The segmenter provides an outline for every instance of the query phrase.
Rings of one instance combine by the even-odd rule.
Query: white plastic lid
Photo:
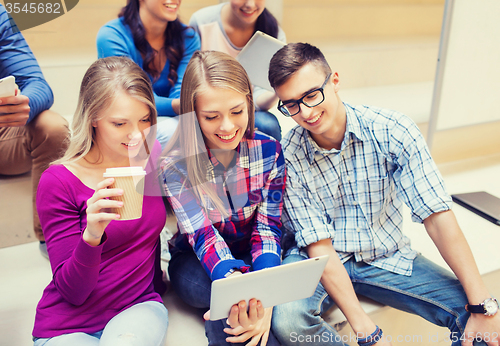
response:
[[[145,176],[146,174],[142,167],[138,166],[140,167],[125,167],[107,168],[105,173],[103,175],[104,178],[113,177],[137,176]]]

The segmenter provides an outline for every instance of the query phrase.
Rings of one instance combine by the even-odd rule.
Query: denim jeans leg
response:
[[[177,127],[179,120],[179,116],[173,117],[162,117],[164,116],[158,118],[158,122],[156,126],[156,132],[157,130],[156,138],[160,143],[163,150],[175,131]]]
[[[91,334],[80,332],[65,334],[56,337],[48,338],[37,338],[34,342],[34,346],[65,346],[69,345],[74,346],[99,346],[99,339],[102,333],[102,332]]]
[[[381,303],[395,308],[404,311],[418,315],[435,324],[449,329],[451,338],[450,343],[454,346],[461,346],[460,338],[464,331],[465,326],[470,315],[465,309],[467,298],[459,281],[451,272],[437,265],[424,257],[420,255],[414,260],[412,276],[408,276],[396,274],[361,262],[355,263],[352,259],[344,264],[352,280],[356,293],[363,295]],[[447,338],[449,334],[440,335],[440,340]],[[423,341],[431,336],[422,335]],[[474,343],[474,345],[486,345],[483,343]]]
[[[168,268],[170,281],[178,296],[187,304],[194,307],[208,310],[210,306],[211,286],[211,280],[205,271],[196,255],[193,251],[179,251],[174,250]]]
[[[272,322],[272,329],[275,335],[282,345],[286,346],[290,345],[306,345],[310,346],[321,345],[345,345],[337,331],[322,318],[322,314],[331,308],[334,303],[320,282],[314,294],[309,298],[304,299],[276,306],[274,307]],[[306,258],[299,255],[290,255],[283,260],[283,264],[295,262],[306,259]]]
[[[184,251],[174,250],[172,254],[172,258],[169,263],[169,274],[171,283],[179,297],[186,303],[191,306],[208,310],[210,306],[211,286],[211,281],[201,264],[199,260],[193,251]],[[222,330],[226,327],[222,324],[222,320],[216,321],[205,321],[205,332],[210,345],[229,345],[225,340],[228,335]]]
[[[211,281],[194,252],[190,251],[178,251],[173,250],[172,258],[169,264],[169,274],[171,283],[179,297],[190,306],[201,308],[209,309],[210,305],[211,287]],[[229,343],[225,341],[228,336],[222,329],[230,327],[226,324],[224,319],[215,321],[205,321],[205,332],[210,346],[221,345],[227,346],[244,345],[248,342],[238,344]],[[270,333],[267,346],[279,346],[278,340]],[[251,265],[251,254],[240,258]]]
[[[224,340],[231,335],[225,333],[223,328],[230,328],[225,319],[214,321],[205,321],[205,329],[207,338],[209,341],[209,346],[242,346],[247,344],[251,340],[241,343],[230,343]],[[280,344],[276,338],[271,329],[266,346],[280,346]],[[260,346],[260,341],[256,346]]]
[[[266,134],[274,138],[278,141],[281,141],[282,136],[281,135],[281,128],[279,122],[276,117],[276,116],[269,112],[265,111],[255,111],[255,126],[257,130]]]
[[[168,314],[167,310],[163,304],[155,301],[149,301],[137,304],[121,312],[110,320],[102,331],[91,334],[81,332],[66,334],[46,339],[39,338],[34,341],[34,346],[99,346],[157,346],[164,345],[168,323]]]
[[[110,320],[105,327],[101,336],[99,346],[159,346],[164,345],[168,326],[168,311],[162,303],[155,301],[147,301],[132,306],[121,312]]]

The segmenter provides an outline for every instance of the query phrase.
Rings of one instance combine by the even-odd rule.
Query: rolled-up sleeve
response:
[[[429,216],[434,213],[445,211],[451,209],[452,204],[452,200],[445,187],[444,181],[430,153],[427,145],[422,135],[414,122],[406,118],[401,118],[392,133],[389,151],[395,156],[398,167],[394,174],[394,178],[399,193],[403,198],[406,204],[411,210],[413,222],[422,222]]]

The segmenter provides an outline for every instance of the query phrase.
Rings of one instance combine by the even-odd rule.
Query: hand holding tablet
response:
[[[247,302],[254,298],[260,301],[264,309],[265,308],[309,297],[313,294],[317,286],[327,262],[329,256],[322,256],[301,261],[230,277],[212,282],[211,300],[210,309],[210,320],[217,320],[228,317],[230,310],[233,305],[243,301]]]

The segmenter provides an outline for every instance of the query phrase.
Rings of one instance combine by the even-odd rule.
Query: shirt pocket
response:
[[[364,212],[368,214],[371,219],[378,216],[387,206],[390,200],[391,190],[391,181],[389,176],[385,176],[383,177],[373,177],[366,179],[365,184],[361,184],[364,186],[364,191],[362,193],[364,201],[363,206]]]

